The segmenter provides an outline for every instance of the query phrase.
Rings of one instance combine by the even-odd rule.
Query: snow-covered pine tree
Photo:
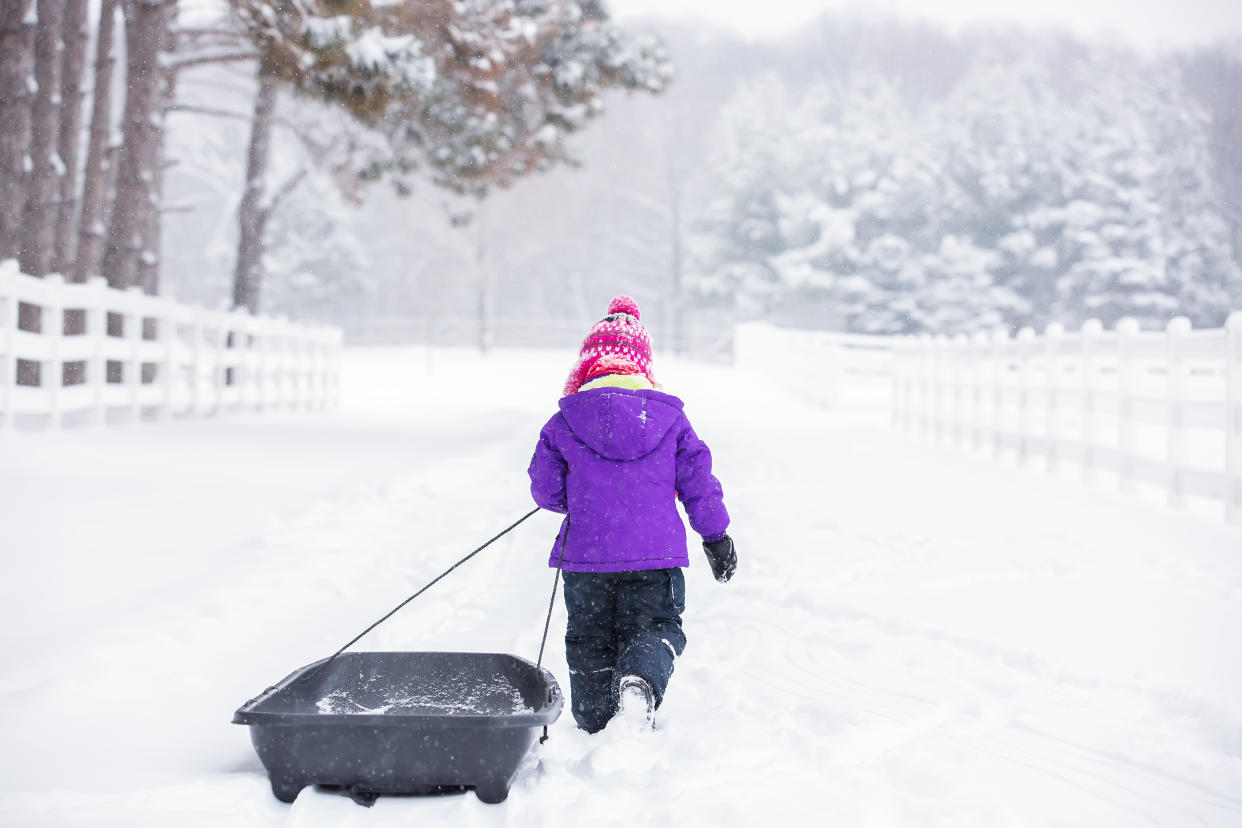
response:
[[[382,171],[395,177],[400,188],[409,188],[408,173],[425,166],[435,184],[460,194],[483,196],[493,187],[507,187],[522,176],[561,163],[577,163],[564,140],[604,112],[602,95],[608,88],[659,93],[672,81],[673,67],[662,42],[652,36],[632,34],[615,26],[597,0],[466,0],[462,2],[406,4],[407,21],[434,58],[434,81],[428,94],[400,96],[381,117],[392,154],[375,162],[372,175]]]
[[[781,277],[771,260],[786,250],[777,194],[794,190],[798,179],[794,104],[782,78],[769,72],[744,84],[723,108],[713,132],[708,171],[716,186],[691,242],[691,275],[688,283],[700,303],[733,308],[744,314],[768,312],[783,294]]]
[[[286,84],[344,107],[361,120],[372,124],[397,96],[427,93],[435,68],[420,39],[411,32],[395,30],[393,8],[364,2],[344,4],[326,1],[306,3],[289,0],[232,0],[233,18],[257,51],[257,92],[253,114],[244,189],[238,213],[239,241],[233,288],[233,305],[257,311],[260,306],[267,223],[282,199],[297,187],[310,170],[295,171],[277,186],[269,186],[268,171],[272,131],[275,127],[279,88]]]
[[[1223,45],[1217,48],[1198,51],[1182,60],[1182,69],[1187,89],[1205,110],[1208,117],[1208,144],[1212,157],[1212,178],[1219,190],[1221,215],[1230,229],[1234,261],[1242,264],[1242,50],[1230,49]]]
[[[967,332],[1001,324],[1011,328],[1046,325],[1054,294],[1062,210],[1065,200],[1066,108],[1055,97],[1045,65],[1030,54],[1014,59],[991,55],[980,58],[937,109],[931,139],[943,170],[944,194],[934,202],[942,239],[926,261],[937,277],[928,281],[929,298],[919,303],[929,310],[941,304],[947,296],[959,296],[967,307],[933,311],[939,320],[957,319],[951,327],[929,323],[931,330],[947,333]],[[935,284],[946,279],[964,279],[961,285]],[[981,315],[972,322],[970,313]]]
[[[342,306],[360,303],[372,286],[369,280],[370,259],[353,226],[355,210],[343,197],[340,190],[325,171],[315,170],[309,173],[298,188],[276,206],[267,225],[262,266],[265,274],[266,306],[271,312],[287,314],[296,318],[329,321],[340,318]]]
[[[917,121],[890,82],[872,67],[858,67],[835,86],[822,81],[811,86],[798,109],[800,167],[804,191],[795,198],[781,198],[782,222],[788,247],[775,264],[796,302],[820,306],[819,318],[852,331],[872,333],[903,333],[914,324],[910,294],[924,279],[917,252],[929,225],[930,210],[911,206],[923,203],[936,192],[926,173],[932,168],[915,138]]]
[[[1064,232],[1060,253],[1063,269],[1058,285],[1059,316],[1072,323],[1093,315],[1110,323],[1122,316],[1134,316],[1146,328],[1159,329],[1175,314],[1189,314],[1197,324],[1218,324],[1237,297],[1238,274],[1212,182],[1201,116],[1167,65],[1147,65],[1122,55],[1102,55],[1083,65],[1085,93],[1076,110],[1067,163],[1071,166]]]
[[[364,177],[392,177],[400,191],[409,191],[412,173],[426,168],[435,184],[461,194],[484,196],[491,187],[507,186],[521,176],[570,159],[563,139],[603,112],[601,93],[609,87],[659,92],[672,80],[671,64],[658,40],[630,35],[613,26],[598,3],[572,0],[437,0],[421,3],[293,3],[288,0],[232,0],[237,17],[260,53],[260,87],[280,81],[350,111],[359,121],[382,131],[388,139],[383,152],[371,155],[363,167]],[[264,181],[261,129],[270,121],[271,107],[263,107],[252,143],[248,193],[243,204],[243,238],[236,278],[237,304],[258,308],[262,234],[245,231],[268,213],[258,192]]]
[[[1189,317],[1197,327],[1221,327],[1230,311],[1242,308],[1242,270],[1233,255],[1228,225],[1222,213],[1225,200],[1220,189],[1228,184],[1215,178],[1208,138],[1209,117],[1195,99],[1188,95],[1179,67],[1163,61],[1150,86],[1152,110],[1145,114],[1160,163],[1157,180],[1161,230],[1165,240],[1164,258],[1167,275],[1178,304],[1178,313]]]

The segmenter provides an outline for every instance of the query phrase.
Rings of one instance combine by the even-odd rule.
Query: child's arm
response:
[[[710,450],[696,434],[687,420],[683,418],[684,425],[679,435],[676,457],[676,490],[688,516],[692,529],[706,540],[718,540],[724,536],[729,524],[729,517],[724,505],[721,485],[712,472],[712,459]]]
[[[537,505],[544,509],[564,514],[568,512],[565,484],[567,465],[562,455],[556,448],[552,439],[552,432],[555,417],[542,430],[528,469],[531,482],[531,493]]]

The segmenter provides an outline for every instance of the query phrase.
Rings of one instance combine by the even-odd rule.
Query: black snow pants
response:
[[[654,689],[657,706],[662,702],[676,657],[683,652],[686,642],[680,618],[685,606],[685,582],[682,570],[678,568],[611,573],[564,572],[564,593],[568,614],[566,653],[570,674],[571,710],[579,727],[592,733],[602,730],[616,712],[619,682],[623,676],[634,675],[646,679]]]

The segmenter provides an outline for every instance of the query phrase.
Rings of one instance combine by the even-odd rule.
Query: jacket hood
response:
[[[575,436],[598,454],[610,460],[626,461],[638,459],[654,450],[673,426],[681,419],[683,403],[677,397],[653,390],[633,390],[613,388],[599,388],[570,395],[561,399],[559,405],[564,419]]]

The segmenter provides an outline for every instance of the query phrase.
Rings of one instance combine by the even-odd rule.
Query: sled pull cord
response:
[[[322,664],[307,676],[315,675],[324,669],[346,650],[413,600],[421,595],[460,566],[541,510],[537,507],[532,510],[461,559],[415,593],[410,596],[385,615],[376,621],[338,650]]]
[[[536,665],[540,669],[550,625],[550,621],[554,606],[562,566],[565,552],[565,547],[569,526],[569,517],[567,513],[560,536],[560,551],[554,578],[554,583],[549,603],[548,611]]]
[[[565,547],[570,521],[567,513],[563,526],[560,539],[560,550],[553,587],[549,603],[548,612],[545,621],[545,626],[537,660],[537,670],[541,668],[542,659],[550,626],[550,621],[554,606],[565,552]],[[543,734],[539,741],[541,745],[549,739],[548,728],[545,724]]]

